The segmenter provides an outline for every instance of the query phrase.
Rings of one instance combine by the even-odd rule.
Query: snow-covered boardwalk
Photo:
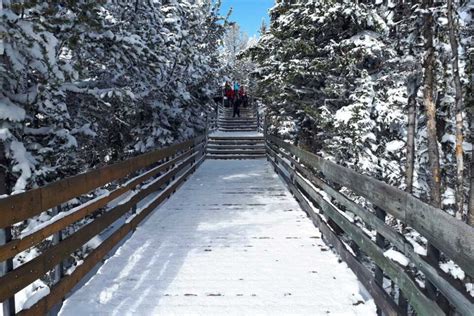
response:
[[[250,161],[246,160],[206,161],[175,195],[161,207],[156,210],[100,269],[92,279],[65,301],[60,315],[374,315],[375,307],[372,301],[364,301],[358,281],[346,264],[339,262],[337,257],[322,240],[321,236],[275,173],[268,162],[262,159]]]

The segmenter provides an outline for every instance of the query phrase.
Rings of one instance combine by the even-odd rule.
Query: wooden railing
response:
[[[474,313],[473,297],[468,294],[463,283],[439,269],[439,261],[433,262],[415,251],[411,243],[398,231],[385,223],[385,212],[391,215],[424,236],[428,242],[457,264],[469,276],[474,276],[474,228],[438,209],[426,204],[409,194],[387,184],[338,165],[301,149],[273,136],[266,136],[269,158],[303,208],[320,229],[326,239],[335,249],[357,276],[360,281],[371,294],[380,310],[389,315],[406,315],[409,309],[404,298],[419,315],[443,315],[452,311],[453,307],[460,315],[470,315]],[[394,261],[385,255],[386,247],[394,247],[408,259],[413,268],[424,274],[425,280],[433,284],[440,293],[437,302],[419,285],[413,276],[412,270]],[[336,188],[345,187],[357,195],[364,198],[374,206],[373,211],[358,204]],[[396,293],[388,293],[384,288],[384,280],[393,282]],[[401,297],[398,304],[393,296]],[[450,304],[443,304],[443,296]],[[356,245],[349,247],[346,242]]]
[[[0,261],[9,269],[0,278],[0,302],[5,302],[5,314],[44,315],[57,304],[125,237],[131,232],[158,206],[173,193],[196,169],[205,158],[206,135],[188,141],[138,156],[125,161],[52,183],[46,186],[20,194],[0,199],[0,228],[8,237],[11,225],[36,217],[45,211],[57,208],[69,201],[112,183],[118,183],[115,189],[69,211],[64,212],[54,220],[22,238],[6,240],[0,247]],[[21,290],[53,270],[58,277],[50,290],[50,294],[44,297],[27,310],[15,311],[12,298]],[[63,261],[93,238],[108,228],[129,212],[130,214],[126,221],[89,254],[79,266],[69,275],[64,275],[61,265]],[[38,256],[13,269],[11,262],[16,255],[42,242],[52,236],[55,241]],[[60,233],[69,226],[93,214],[96,218],[62,240]],[[97,214],[97,210],[102,210],[112,201],[125,195],[129,194],[115,206]],[[137,209],[137,204],[147,197],[152,199]]]

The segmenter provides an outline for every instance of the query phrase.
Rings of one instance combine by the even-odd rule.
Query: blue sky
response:
[[[222,14],[226,14],[231,7],[233,7],[233,12],[231,16],[231,21],[235,21],[240,25],[242,30],[250,36],[257,35],[261,24],[262,19],[265,18],[268,26],[269,18],[268,11],[274,4],[274,0],[222,0],[222,6],[221,10]]]

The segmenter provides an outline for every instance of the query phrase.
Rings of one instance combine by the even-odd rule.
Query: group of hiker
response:
[[[224,85],[224,107],[233,107],[233,117],[237,116],[240,117],[240,106],[247,107],[248,105],[248,97],[245,89],[243,85],[240,85],[237,81],[232,84],[227,80]]]

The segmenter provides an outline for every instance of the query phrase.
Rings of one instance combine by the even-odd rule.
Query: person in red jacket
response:
[[[248,99],[247,94],[243,85],[242,85],[239,90],[239,99],[241,100],[241,104],[245,107],[249,106],[248,105]]]
[[[233,102],[234,94],[234,92],[229,82],[227,80],[224,87],[224,95],[227,100],[226,105],[227,107],[232,106]]]

